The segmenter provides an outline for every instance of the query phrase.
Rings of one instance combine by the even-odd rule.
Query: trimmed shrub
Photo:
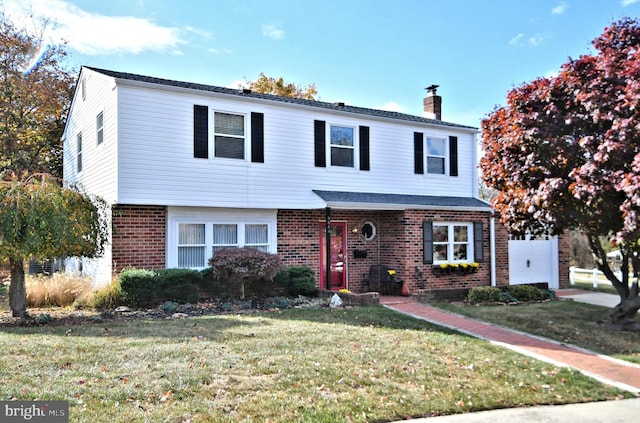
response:
[[[121,289],[125,303],[134,307],[148,307],[158,302],[157,301],[156,295],[157,291],[157,276],[156,272],[149,270],[131,268],[123,270],[118,277]]]
[[[157,272],[157,280],[156,295],[158,302],[172,301],[178,303],[195,303],[198,299],[198,289],[203,280],[202,272],[190,269],[165,269]]]
[[[289,266],[278,273],[274,279],[279,286],[283,288],[287,296],[296,296],[300,295],[307,296],[316,296],[318,292],[315,271],[307,266]]]
[[[493,287],[475,287],[471,288],[466,298],[466,301],[472,304],[484,303],[491,302],[500,302],[499,295],[501,292],[499,288]]]
[[[282,267],[277,255],[264,252],[251,248],[243,248],[224,248],[216,252],[209,262],[212,268],[212,277],[218,280],[228,293],[243,299],[248,295],[264,296],[271,289],[270,284],[275,276]]]
[[[510,293],[504,292],[500,292],[499,295],[499,301],[505,303],[518,303],[519,301],[514,297],[509,294]]]
[[[506,292],[508,293],[520,301],[530,301],[534,300],[536,301],[544,299],[544,294],[543,290],[531,285],[511,285],[506,288]]]

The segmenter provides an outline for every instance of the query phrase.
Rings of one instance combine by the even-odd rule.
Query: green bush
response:
[[[530,301],[535,300],[535,301],[544,299],[544,294],[543,290],[531,285],[511,285],[506,288],[506,292],[508,293],[520,301]]]
[[[472,304],[484,303],[491,302],[499,302],[500,289],[495,287],[475,287],[471,288],[466,298],[466,301]]]
[[[189,269],[165,269],[157,272],[157,277],[156,295],[158,302],[172,301],[178,303],[196,303],[198,299],[198,290],[203,281],[203,276],[200,271]]]
[[[515,303],[519,302],[517,298],[513,297],[513,296],[506,292],[500,292],[499,295],[499,301],[505,303]]]
[[[157,303],[157,276],[156,272],[149,270],[131,268],[123,270],[119,276],[120,287],[122,292],[125,303],[134,307],[148,307]]]
[[[309,296],[313,296],[317,295],[318,290],[317,288],[315,271],[307,266],[289,266],[278,273],[274,279],[277,285],[281,286],[285,291],[286,295],[291,296],[296,296],[300,295]]]

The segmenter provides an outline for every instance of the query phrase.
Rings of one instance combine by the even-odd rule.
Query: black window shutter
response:
[[[449,163],[450,176],[458,176],[458,138],[455,136],[449,136],[449,155],[450,165]]]
[[[359,126],[359,150],[360,170],[370,171],[370,157],[369,126]]]
[[[315,120],[314,123],[314,139],[315,167],[326,167],[326,149],[325,145],[326,141],[326,130],[325,121]]]
[[[424,249],[423,258],[423,264],[433,264],[433,223],[430,221],[423,221],[423,251]]]
[[[251,112],[251,162],[264,163],[264,113]]]
[[[194,158],[208,158],[208,106],[194,105]]]
[[[483,222],[474,222],[474,262],[480,262],[484,261],[483,244]]]
[[[417,174],[424,174],[424,140],[423,133],[418,132],[414,132],[414,172]]]

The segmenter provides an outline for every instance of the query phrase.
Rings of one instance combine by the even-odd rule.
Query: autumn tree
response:
[[[311,84],[305,87],[290,83],[285,82],[282,77],[277,78],[267,77],[264,73],[260,73],[256,81],[248,82],[248,85],[251,90],[256,92],[288,97],[315,100],[317,93],[315,85]]]
[[[585,235],[597,265],[618,292],[621,301],[611,312],[611,325],[620,328],[638,328],[635,318],[640,305],[637,280],[640,270],[640,135],[640,26],[637,20],[625,18],[611,24],[593,43],[596,53],[569,60],[555,77],[540,78],[513,89],[508,93],[506,106],[496,108],[482,123],[482,136],[485,153],[480,164],[486,184],[500,192],[493,205],[514,233],[558,233],[575,228]],[[622,278],[618,279],[607,262],[602,237],[619,248],[622,254]]]
[[[50,173],[58,177],[62,177],[62,144],[61,137],[64,127],[66,114],[73,90],[74,76],[61,65],[66,55],[63,45],[48,45],[42,35],[18,28],[4,15],[0,13],[0,172],[8,169],[20,173],[32,173],[41,172]],[[41,28],[46,28],[46,22],[35,24]]]
[[[9,260],[11,276],[9,291],[9,301],[13,316],[22,317],[26,315],[26,297],[24,261],[32,258],[43,259],[54,257],[81,256],[90,258],[101,255],[108,236],[109,227],[106,218],[107,207],[105,202],[99,198],[90,196],[73,187],[63,188],[58,180],[46,175],[33,175],[25,179],[20,179],[13,174],[6,172],[0,184],[0,257]]]

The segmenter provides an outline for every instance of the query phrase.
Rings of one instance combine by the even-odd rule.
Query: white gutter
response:
[[[491,286],[494,287],[496,286],[496,258],[495,225],[495,218],[493,210],[490,215],[490,274]]]

